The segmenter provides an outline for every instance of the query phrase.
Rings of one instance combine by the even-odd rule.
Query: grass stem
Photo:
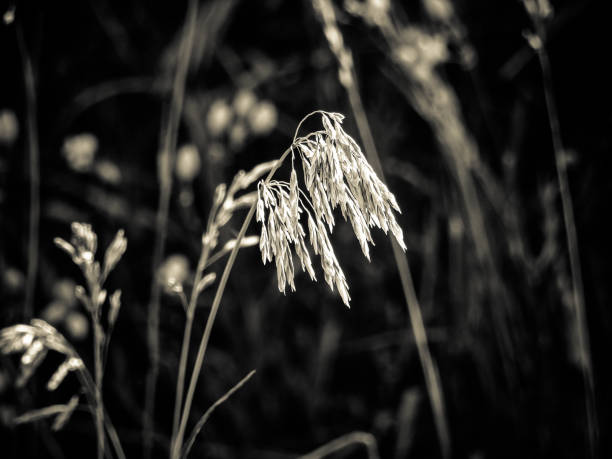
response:
[[[597,457],[597,446],[599,433],[596,406],[595,388],[589,334],[586,313],[583,282],[577,232],[567,171],[566,153],[562,141],[558,112],[553,92],[552,75],[549,56],[545,48],[546,40],[546,32],[540,19],[534,18],[536,32],[540,38],[541,46],[537,49],[537,53],[542,73],[543,85],[546,104],[554,152],[557,177],[562,206],[572,281],[572,286],[576,333],[579,343],[581,360],[580,364],[585,388],[585,405],[589,443],[589,451],[591,459]]]
[[[76,374],[81,383],[85,394],[88,399],[89,403],[92,407],[95,416],[97,417],[97,402],[96,385],[87,369],[84,367],[79,368]],[[117,433],[107,413],[104,410],[104,426],[112,446],[118,459],[126,459],[126,456],[124,452]],[[80,358],[74,349],[71,347],[71,354],[73,357]]]
[[[298,459],[320,459],[349,446],[355,444],[362,444],[366,447],[368,459],[378,459],[380,458],[375,437],[371,433],[357,431],[344,435],[325,444],[313,451],[305,455],[299,457]]]
[[[36,84],[32,60],[27,47],[20,20],[16,27],[19,50],[21,55],[25,87],[27,132],[26,143],[28,152],[29,172],[29,196],[30,200],[28,226],[28,253],[27,257],[28,263],[27,268],[24,313],[24,319],[29,320],[33,315],[33,308],[38,267],[39,247],[40,201],[40,175],[37,112]]]
[[[255,201],[251,206],[248,213],[236,238],[234,247],[231,252],[223,272],[212,304],[199,347],[191,376],[190,381],[183,408],[181,418],[177,435],[171,447],[171,459],[179,459],[183,441],[195,390],[200,374],[213,326],[225,289],[230,273],[240,248],[240,244],[255,213],[256,205]],[[267,175],[265,182],[269,181],[291,151],[291,146],[284,153]]]
[[[194,428],[188,439],[181,455],[181,459],[186,459],[194,443],[197,436],[204,426],[207,421],[210,417],[215,409],[223,403],[237,391],[248,382],[248,381],[256,372],[256,370],[252,370],[221,397],[217,401],[212,404],[200,419]]]
[[[160,353],[159,323],[161,288],[157,280],[157,273],[162,260],[167,232],[167,224],[172,186],[172,175],[180,118],[183,107],[186,80],[193,47],[197,18],[198,0],[189,0],[181,43],[178,55],[167,122],[159,155],[159,173],[160,189],[158,207],[156,218],[156,231],[153,260],[152,280],[147,322],[147,341],[150,361],[146,379],[145,404],[143,420],[143,451],[145,459],[150,458],[153,444],[156,386],[159,369]]]
[[[176,390],[171,443],[173,442],[177,432],[179,424],[184,390],[187,361],[191,339],[191,334],[197,301],[199,294],[197,290],[199,284],[206,265],[210,251],[210,244],[204,244],[202,252],[197,267],[189,303],[186,310],[186,322],[183,337],[179,365]]]
[[[451,453],[451,443],[443,395],[438,373],[430,351],[425,326],[406,255],[396,241],[392,240],[393,252],[404,294],[410,322],[414,335],[420,362],[424,373],[427,392],[431,403],[436,430],[443,459],[449,458]],[[383,182],[386,182],[381,163],[358,88],[357,77],[354,69],[352,56],[348,48],[344,47],[342,39],[331,40],[330,36],[334,37],[334,32],[340,34],[333,5],[327,0],[313,0],[313,5],[322,23],[330,48],[336,57],[339,67],[339,81],[347,92],[349,100],[365,150],[366,155],[374,170]]]
[[[102,459],[105,450],[104,429],[104,413],[102,393],[102,379],[103,375],[102,364],[102,348],[103,338],[100,324],[98,320],[94,319],[94,361],[95,397],[96,401],[95,408],[96,425],[98,442],[97,443],[97,458]]]
[[[416,293],[407,257],[396,241],[392,239],[392,248],[404,295],[410,323],[414,336],[418,354],[424,374],[426,387],[432,408],[436,430],[443,458],[449,458],[451,454],[451,441],[443,394],[438,370],[430,351],[426,329],[424,323],[420,306]],[[366,154],[374,170],[385,183],[385,178],[380,159],[361,99],[356,84],[356,76],[352,70],[351,84],[345,86],[349,97],[349,101],[356,120],[358,129],[363,142]]]

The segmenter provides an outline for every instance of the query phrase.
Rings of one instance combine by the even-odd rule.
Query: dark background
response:
[[[389,183],[403,211],[399,218],[446,402],[455,458],[588,457],[583,384],[573,331],[575,319],[567,305],[572,286],[539,60],[521,33],[533,27],[520,1],[454,1],[456,12],[478,59],[466,70],[451,43],[448,60],[434,70],[457,94],[465,130],[472,136],[507,209],[517,215],[519,228],[513,228],[478,187],[496,267],[506,292],[504,302],[486,289],[489,273],[476,260],[456,185],[436,141],[436,130],[417,112],[399,87],[411,88],[380,33],[335,5],[345,42],[352,51],[361,95]],[[80,279],[80,273],[51,241],[57,236],[68,238],[70,221],[91,222],[104,249],[119,228],[127,230],[128,250],[108,284],[123,291],[123,304],[111,345],[105,379],[105,403],[129,457],[141,456],[141,422],[147,366],[146,329],[158,189],[156,159],[186,2],[91,1],[71,2],[17,2],[15,23],[0,26],[0,110],[11,109],[19,121],[19,136],[0,145],[0,327],[22,322],[26,265],[29,203],[24,80],[17,36],[20,27],[35,70],[41,168],[40,260],[33,314],[40,316],[54,299],[54,286],[63,278]],[[296,293],[279,294],[273,266],[262,266],[257,248],[242,249],[230,278],[194,402],[193,420],[252,368],[258,371],[251,381],[213,414],[191,454],[214,458],[284,458],[303,454],[336,437],[359,429],[374,434],[382,457],[438,457],[440,453],[427,394],[390,245],[382,233],[376,232],[371,264],[364,260],[347,224],[340,223],[332,238],[353,298],[350,310],[321,282],[314,284],[300,273]],[[345,91],[337,80],[337,65],[309,1],[239,0],[198,32],[203,47],[189,70],[178,144],[195,143],[202,158],[202,171],[192,183],[174,182],[165,255],[184,254],[194,271],[214,186],[231,180],[237,171],[280,156],[290,142],[298,121],[317,108],[346,113],[345,129],[358,140],[359,136]],[[569,173],[583,273],[599,425],[598,457],[610,455],[610,371],[609,251],[610,165],[612,114],[608,1],[555,1],[548,45],[563,142],[572,155]],[[15,370],[9,358],[0,361],[1,457],[91,457],[95,452],[95,427],[89,413],[77,411],[62,432],[51,434],[48,420],[14,427],[11,418],[32,408],[66,402],[78,386],[69,378],[56,393],[45,393],[45,375],[57,365],[52,355],[23,390],[12,388]],[[225,147],[223,156],[212,155],[206,117],[214,100],[231,101],[240,88],[250,88],[259,100],[272,101],[279,117],[274,129],[264,137],[250,133],[242,143],[233,144],[227,135],[215,140]],[[184,315],[176,297],[162,296],[162,355],[155,423],[158,440],[155,456],[166,456]],[[72,171],[61,149],[67,137],[84,132],[94,133],[100,143],[95,159],[109,161],[121,169],[121,181],[110,184],[94,172]],[[392,2],[397,22],[435,31],[437,26],[418,1]],[[500,330],[493,311],[508,304],[501,327],[513,338],[511,356],[498,346]],[[200,300],[194,335],[200,337],[213,294],[209,289]],[[87,364],[92,363],[90,334],[74,342]],[[240,214],[221,232],[223,242],[236,234],[242,222]],[[550,253],[536,273],[531,266],[546,245]],[[333,457],[367,457],[357,446]],[[201,2],[200,9],[214,11],[215,2]],[[182,203],[183,193],[192,194],[193,204]],[[524,250],[520,256],[513,251],[517,240]],[[517,168],[508,175],[508,157]],[[11,4],[0,1],[3,13]],[[222,263],[210,268],[220,274]]]

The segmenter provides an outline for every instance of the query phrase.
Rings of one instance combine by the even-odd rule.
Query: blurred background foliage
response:
[[[438,364],[451,432],[453,458],[586,457],[589,451],[582,373],[585,363],[576,334],[571,277],[549,125],[538,57],[524,34],[533,27],[521,1],[366,1],[334,2],[340,31],[353,57],[357,84],[390,187],[399,200],[410,262],[432,352]],[[54,236],[68,237],[70,221],[91,222],[105,248],[119,227],[124,228],[130,245],[108,284],[123,291],[123,305],[111,345],[105,380],[105,402],[129,457],[141,456],[141,423],[147,366],[146,329],[158,190],[157,157],[187,3],[138,1],[2,2],[0,11],[15,14],[0,26],[1,75],[0,112],[0,327],[24,320],[29,207],[24,76],[17,36],[20,29],[35,70],[41,179],[40,253],[33,312],[65,332],[88,364],[91,360],[91,328],[73,293],[80,274],[52,243]],[[338,258],[345,269],[353,300],[350,311],[325,287],[298,276],[296,294],[279,295],[273,268],[262,266],[257,248],[244,248],[237,259],[214,331],[193,411],[197,416],[251,369],[258,369],[254,378],[212,416],[192,454],[212,458],[292,458],[351,431],[368,431],[376,438],[381,458],[439,457],[440,449],[390,244],[378,233],[371,263],[363,259],[347,224],[339,224],[332,236]],[[229,182],[237,171],[277,157],[285,150],[300,119],[315,108],[346,113],[346,131],[360,136],[346,93],[338,78],[338,66],[311,2],[304,0],[211,0],[199,2],[198,25],[186,84],[162,273],[190,282],[197,263],[203,231],[216,184]],[[605,64],[610,49],[609,2],[557,0],[546,23],[553,80],[573,200],[584,282],[599,427],[598,455],[608,458],[611,398],[608,353],[612,320],[609,307],[609,212],[612,111],[612,74]],[[60,433],[51,433],[47,421],[13,427],[12,418],[30,408],[65,402],[78,386],[69,382],[52,394],[44,392],[45,376],[58,362],[46,362],[23,390],[13,388],[14,368],[5,357],[0,366],[0,417],[3,457],[80,457],[93,455],[96,433],[89,414],[79,411]],[[167,455],[184,313],[176,296],[163,294],[161,314],[161,361],[155,422],[155,457]],[[212,297],[211,289],[201,296],[193,335],[201,334]],[[390,36],[375,18],[389,7],[398,36]],[[475,200],[466,201],[458,179],[461,166],[466,168]],[[222,243],[236,236],[242,218],[236,216],[221,235]],[[357,446],[333,457],[367,457]],[[473,212],[480,216],[482,226],[474,228]],[[221,262],[209,268],[220,274]]]

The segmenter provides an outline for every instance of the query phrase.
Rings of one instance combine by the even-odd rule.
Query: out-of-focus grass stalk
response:
[[[490,308],[499,348],[503,357],[502,362],[508,383],[512,387],[516,387],[517,381],[515,373],[516,361],[513,336],[517,329],[510,327],[508,317],[516,312],[512,307],[510,293],[503,283],[491,244],[478,185],[482,186],[485,196],[499,209],[503,209],[503,195],[493,176],[481,159],[477,144],[467,130],[461,114],[458,98],[451,86],[437,74],[436,66],[447,59],[447,37],[433,34],[416,26],[399,24],[387,5],[376,10],[376,14],[368,15],[358,9],[351,11],[378,28],[388,45],[391,56],[403,74],[404,79],[394,78],[394,82],[421,117],[429,123],[445,160],[449,171],[453,175],[461,200],[462,214],[474,245],[476,258],[485,276],[489,296],[500,306]]]
[[[27,143],[29,167],[29,204],[27,273],[24,309],[24,317],[27,321],[32,317],[38,266],[40,207],[40,176],[37,113],[36,83],[31,56],[28,51],[21,23],[23,19],[18,19],[16,29],[23,70],[25,87],[27,138]]]
[[[156,233],[152,269],[152,278],[147,325],[147,341],[150,361],[146,381],[145,406],[143,418],[143,452],[145,459],[150,458],[152,449],[155,407],[156,384],[159,370],[160,351],[159,328],[159,322],[161,287],[157,280],[157,273],[162,260],[167,232],[167,223],[172,185],[172,177],[176,148],[178,129],[184,100],[186,79],[192,52],[197,20],[198,0],[190,0],[188,4],[181,42],[177,58],[170,103],[165,125],[162,143],[158,158],[158,167],[160,186],[158,209],[156,219]]]
[[[448,459],[451,455],[451,441],[443,394],[439,375],[436,364],[431,354],[426,331],[418,298],[416,294],[414,284],[406,254],[402,250],[394,239],[391,239],[393,254],[400,278],[410,322],[415,338],[415,342],[423,370],[428,393],[433,409],[435,422],[443,457]],[[356,79],[353,72],[353,84],[346,88],[349,95],[350,103],[356,119],[359,131],[363,141],[366,153],[376,173],[385,181],[384,175],[379,157],[356,84]]]
[[[513,343],[503,315],[511,312],[506,290],[501,280],[491,247],[481,201],[478,194],[475,177],[483,181],[483,188],[493,203],[499,205],[499,191],[485,165],[481,162],[478,147],[465,128],[459,110],[459,103],[456,95],[450,86],[432,71],[426,78],[413,72],[407,65],[400,65],[410,82],[410,89],[400,86],[412,106],[431,126],[448,168],[457,183],[463,206],[463,215],[469,229],[477,259],[487,276],[492,296],[502,304],[502,308],[494,307],[491,311],[504,355],[511,359],[513,355]],[[391,33],[387,30],[387,40],[393,44],[400,37],[399,33]],[[513,374],[508,363],[504,360],[506,377],[511,378]]]
[[[354,444],[362,444],[366,447],[368,459],[379,459],[380,457],[375,437],[371,434],[367,432],[362,432],[356,431],[342,436],[331,441],[311,452],[298,458],[299,459],[320,459],[328,456],[331,454]]]
[[[591,458],[598,457],[598,449],[597,445],[599,433],[596,406],[595,388],[588,326],[586,316],[583,281],[575,219],[572,199],[568,177],[566,153],[562,140],[558,112],[553,91],[552,74],[549,56],[546,49],[547,37],[546,28],[543,22],[548,16],[542,9],[542,3],[530,8],[529,1],[524,1],[526,8],[533,22],[537,38],[535,43],[531,43],[537,54],[542,73],[544,93],[554,152],[557,177],[562,206],[572,281],[572,288],[576,333],[579,343],[581,360],[580,364],[585,390],[585,405],[589,443],[589,453]],[[552,14],[552,10],[548,10],[548,14]]]
[[[449,458],[451,454],[451,442],[443,394],[438,370],[430,351],[426,330],[406,254],[401,249],[396,241],[392,239],[392,248],[406,302],[410,323],[415,337],[415,341],[420,361],[423,369],[427,391],[432,407],[437,434],[443,458]],[[347,92],[352,110],[354,114],[366,154],[375,172],[385,181],[382,165],[375,144],[359,92],[351,54],[345,46],[336,21],[333,5],[327,0],[313,0],[313,4],[323,24],[324,31],[330,47],[339,62],[339,80]]]
[[[202,367],[208,344],[214,323],[225,289],[230,273],[234,263],[243,238],[255,212],[257,202],[255,201],[250,207],[249,211],[235,240],[235,244],[231,252],[227,261],[214,297],[209,314],[195,360],[180,420],[178,432],[171,447],[170,459],[179,459],[182,453],[183,441],[196,387]],[[286,150],[267,175],[265,180],[266,182],[270,180],[292,150],[292,146]]]

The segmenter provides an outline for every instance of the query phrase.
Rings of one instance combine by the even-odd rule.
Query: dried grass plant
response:
[[[64,355],[65,359],[47,383],[47,389],[52,392],[60,385],[70,371],[76,371],[95,417],[97,440],[97,457],[101,459],[105,453],[105,428],[118,457],[125,457],[118,438],[105,412],[102,393],[105,361],[111,336],[121,305],[121,290],[116,290],[109,296],[103,286],[108,276],[119,262],[127,247],[127,242],[121,229],[106,250],[102,264],[94,259],[97,249],[97,236],[90,225],[76,222],[72,224],[72,235],[69,243],[60,237],[54,240],[56,245],[67,253],[83,274],[87,287],[76,285],[74,294],[90,315],[94,333],[94,375],[93,379],[76,351],[64,337],[53,327],[43,320],[33,319],[30,325],[17,325],[0,330],[0,354],[23,353],[20,363],[20,376],[17,381],[17,386],[23,386],[44,360],[48,351],[52,350]],[[78,396],[74,396],[67,405],[49,407],[22,415],[16,422],[27,422],[53,415],[57,415],[54,425],[55,431],[65,425],[78,403]],[[106,330],[103,326],[102,311],[107,298],[109,306],[106,321]]]
[[[147,308],[142,314],[146,346],[143,404],[131,402],[145,459],[164,451],[173,459],[185,458],[196,448],[198,438],[215,410],[255,377],[252,369],[200,414],[194,407],[205,362],[212,372],[216,362],[208,343],[240,248],[257,247],[266,270],[272,264],[279,292],[290,296],[297,288],[300,269],[312,282],[322,279],[348,308],[352,293],[332,236],[340,215],[349,224],[364,257],[369,260],[376,227],[389,235],[410,322],[404,329],[353,341],[341,339],[341,327],[325,320],[314,367],[314,389],[305,384],[297,389],[303,400],[317,400],[306,410],[312,430],[303,441],[319,441],[333,429],[317,420],[327,410],[320,391],[338,351],[377,350],[382,342],[417,350],[434,423],[415,430],[423,391],[418,374],[405,377],[412,354],[367,355],[376,365],[389,362],[391,377],[401,372],[401,381],[367,380],[385,383],[385,400],[362,415],[372,432],[353,431],[328,442],[302,457],[321,458],[356,445],[365,447],[368,457],[379,458],[377,437],[386,456],[395,440],[395,457],[406,457],[422,429],[435,431],[441,457],[490,454],[497,435],[521,440],[535,433],[524,445],[557,452],[573,445],[575,433],[583,435],[585,454],[595,458],[607,446],[600,436],[598,421],[605,423],[604,407],[598,405],[590,332],[597,343],[605,326],[589,330],[584,282],[589,287],[591,268],[582,269],[576,219],[568,172],[570,135],[562,131],[552,77],[557,57],[548,53],[557,16],[548,0],[522,0],[515,5],[526,44],[497,74],[509,84],[532,56],[539,65],[542,87],[516,82],[505,96],[528,88],[529,102],[516,97],[513,116],[499,115],[505,102],[479,83],[478,57],[459,15],[477,10],[448,0],[422,0],[410,6],[388,0],[314,0],[307,2],[320,26],[331,60],[317,47],[312,56],[285,63],[276,54],[272,59],[219,40],[233,10],[261,9],[266,15],[279,5],[250,6],[234,0],[188,1],[183,23],[158,62],[159,75],[103,82],[81,92],[74,100],[69,127],[83,111],[108,98],[127,93],[146,93],[162,100],[157,159],[157,208],[138,208],[137,229],[152,229],[151,284],[145,284]],[[44,421],[58,432],[81,410],[92,414],[97,459],[126,456],[104,404],[105,374],[109,345],[121,306],[121,291],[107,292],[107,279],[128,247],[123,229],[97,260],[98,237],[89,223],[72,223],[70,236],[54,240],[78,268],[84,279],[63,311],[81,304],[92,322],[92,362],[54,326],[33,317],[43,296],[40,284],[54,282],[40,240],[41,199],[45,228],[55,204],[41,195],[38,118],[47,142],[46,110],[40,111],[37,86],[39,42],[28,35],[13,4],[3,18],[7,26],[14,21],[23,82],[24,158],[28,202],[23,287],[17,278],[9,303],[23,293],[23,323],[0,329],[0,354],[10,370],[0,369],[0,393],[14,374],[16,388],[26,393],[36,375],[55,399],[76,377],[80,390],[51,404],[40,404],[17,415],[1,406],[1,420],[14,425]],[[410,183],[427,201],[413,211],[430,213],[421,230],[406,236],[422,269],[417,296],[402,230],[396,219],[400,206],[387,186],[375,138],[376,103],[396,91],[407,101],[388,111],[394,123],[385,142],[398,150],[426,138],[424,154],[385,161],[386,170]],[[278,96],[275,76],[296,73],[296,62],[337,68],[338,85],[325,79],[324,100],[344,90],[359,136],[359,143],[343,130],[344,115],[318,110],[301,119],[294,133],[284,112],[289,104]],[[230,183],[215,185],[217,175],[235,153],[247,152],[245,134],[255,116],[254,105],[267,106],[274,116],[252,131],[285,133],[292,142],[279,158],[238,173]],[[160,339],[163,292],[182,305],[176,380],[164,397],[174,398],[169,439],[158,432],[165,421],[154,405],[162,399],[158,381],[166,354],[174,363],[174,348]],[[521,150],[536,138],[522,132],[535,117],[525,113],[539,97],[548,123],[536,139],[552,134],[550,167],[533,167],[534,176],[525,186]],[[161,277],[169,236],[183,225],[202,234],[190,247],[199,257],[191,279],[186,256],[183,277]],[[461,404],[484,399],[476,425],[498,415],[503,429],[486,426],[492,439],[456,438],[472,429],[448,422],[445,397],[459,420],[465,413]],[[252,308],[243,315],[251,329],[230,343],[263,345],[263,326],[275,311]],[[584,406],[566,400],[570,421],[554,419],[553,401],[534,400],[541,393],[564,396],[574,386],[583,389]],[[197,167],[191,167],[185,180],[176,164],[184,126]],[[360,50],[341,29],[356,17],[356,26],[373,32]],[[388,93],[375,72],[360,73],[359,65],[383,58],[382,73],[394,86]],[[204,224],[195,205],[205,187],[213,199]],[[228,73],[238,90],[232,103],[225,82],[217,86],[217,67]],[[421,118],[425,127],[413,140],[402,123],[409,117]],[[202,129],[202,120],[211,121],[214,106],[225,112],[217,129]],[[195,314],[214,287],[203,331]],[[384,308],[387,326],[397,323],[396,305],[391,302]],[[367,107],[367,79],[376,80],[376,102]],[[126,38],[125,50],[117,46],[118,57],[129,60],[134,49]],[[179,225],[171,220],[174,193],[181,208]],[[473,35],[479,52],[499,52]],[[82,219],[77,211],[56,217],[64,223]],[[269,359],[290,356],[284,348],[281,355],[261,357],[258,367],[266,368]],[[212,72],[203,84],[195,78],[204,67]],[[45,191],[55,183],[50,174],[41,178]],[[274,404],[262,399],[255,402],[274,414]],[[93,192],[85,201],[103,211]],[[238,17],[237,26],[261,24]],[[349,396],[329,409],[353,404]],[[440,378],[436,357],[443,361],[444,379]],[[473,382],[474,397],[460,384]],[[239,218],[242,223],[236,235],[231,228]],[[257,425],[244,435],[266,431]],[[97,8],[98,20],[111,14]],[[279,18],[295,20],[285,9]],[[263,41],[276,45],[276,33]],[[433,353],[429,341],[442,343]],[[542,416],[527,420],[535,408]],[[45,374],[57,355],[62,359]],[[197,349],[191,342],[200,331]],[[379,123],[388,115],[379,110]],[[237,105],[240,93],[248,98]],[[215,263],[225,260],[222,272]],[[467,105],[474,96],[476,109]],[[411,242],[421,237],[422,247]],[[131,218],[127,210],[119,219]],[[315,131],[304,131],[316,122]]]
[[[125,459],[125,455],[116,431],[109,417],[101,403],[101,395],[91,374],[74,348],[65,337],[45,321],[33,318],[30,324],[20,324],[4,328],[0,332],[0,353],[6,355],[20,353],[21,357],[17,385],[22,388],[36,371],[51,350],[64,356],[64,360],[57,368],[47,382],[46,387],[48,391],[55,391],[65,379],[69,373],[74,372],[78,378],[87,399],[88,408],[94,416],[98,438],[98,456],[105,442],[104,437],[104,431],[108,436],[117,457],[121,459]],[[78,407],[79,396],[75,395],[66,403],[28,411],[12,421],[17,424],[31,422],[45,418],[54,417],[52,428],[55,431],[62,429]],[[98,424],[101,418],[103,423],[101,431]]]
[[[299,124],[290,146],[278,160],[262,163],[248,172],[240,171],[229,186],[218,184],[202,240],[202,247],[189,299],[181,282],[173,278],[166,279],[166,289],[180,298],[186,314],[177,380],[170,452],[171,459],[186,457],[213,410],[247,382],[256,371],[249,373],[206,411],[184,441],[195,391],[201,372],[212,329],[238,250],[258,243],[263,263],[275,261],[279,292],[285,292],[288,285],[295,292],[296,260],[314,282],[317,278],[310,251],[319,256],[323,277],[331,290],[335,289],[347,307],[350,303],[349,286],[334,250],[330,235],[336,223],[334,212],[338,207],[343,218],[349,222],[365,257],[369,260],[373,227],[392,234],[398,245],[405,250],[402,230],[393,215],[400,210],[394,196],[369,165],[358,144],[342,128],[343,114],[315,111],[306,116]],[[94,375],[92,379],[79,356],[62,335],[44,321],[36,319],[29,325],[17,325],[0,331],[0,351],[5,354],[22,352],[20,385],[30,378],[50,348],[66,355],[66,359],[46,386],[53,391],[70,371],[77,370],[94,412],[97,436],[97,457],[102,458],[106,451],[105,428],[118,457],[124,457],[119,440],[105,412],[103,398],[103,377],[108,345],[121,303],[121,290],[108,294],[103,285],[127,249],[127,241],[121,229],[106,250],[102,263],[95,259],[98,243],[97,235],[89,224],[74,222],[70,242],[58,237],[54,243],[67,253],[82,272],[86,286],[75,286],[75,295],[90,314],[94,332]],[[185,389],[190,341],[199,294],[216,281],[216,274],[205,269],[228,253],[229,257],[218,285],[193,366],[186,394]],[[55,424],[58,428],[65,423],[78,402],[78,397],[65,405],[55,405],[23,415],[16,422],[25,422],[57,415]],[[250,208],[237,237],[218,248],[219,231],[239,209]],[[291,161],[290,181],[272,180],[273,176],[290,155]],[[320,117],[321,129],[299,136],[304,121],[315,116]],[[261,226],[261,236],[244,237],[254,215]],[[109,304],[105,330],[102,318],[103,304]],[[249,190],[256,182],[256,190]]]
[[[177,433],[172,436],[171,459],[185,457],[192,442],[183,443],[195,391],[200,375],[212,329],[235,260],[253,216],[262,226],[259,244],[263,262],[275,260],[279,290],[284,293],[288,284],[295,291],[295,269],[292,247],[304,271],[315,281],[316,277],[306,240],[306,233],[301,222],[302,214],[307,220],[309,241],[314,253],[319,255],[324,277],[330,289],[336,289],[346,306],[350,303],[349,288],[328,236],[335,224],[333,210],[339,206],[345,220],[350,220],[356,237],[365,256],[369,259],[370,228],[379,227],[386,233],[390,231],[401,247],[405,249],[402,231],[395,219],[393,210],[399,211],[395,197],[375,174],[358,145],[342,128],[343,115],[316,110],[303,118],[297,128],[292,143],[277,161],[261,164],[248,173],[239,173],[226,192],[224,185],[218,186],[207,230],[202,239],[203,245],[190,302],[186,306],[188,313],[181,355],[173,426]],[[235,209],[246,204],[250,207],[232,247],[214,297],[193,367],[186,395],[181,410],[182,388],[192,319],[191,312],[197,302],[198,286],[207,283],[201,276],[211,250],[216,244],[218,228],[229,221]],[[316,115],[320,116],[323,129],[299,137],[301,126],[307,119]],[[291,154],[291,169],[289,182],[271,179]],[[233,197],[237,191],[245,189],[266,172],[266,178],[258,181],[256,196],[248,193],[237,199]],[[299,186],[296,157],[301,160],[303,185]],[[204,422],[197,424],[189,438],[195,438]]]

